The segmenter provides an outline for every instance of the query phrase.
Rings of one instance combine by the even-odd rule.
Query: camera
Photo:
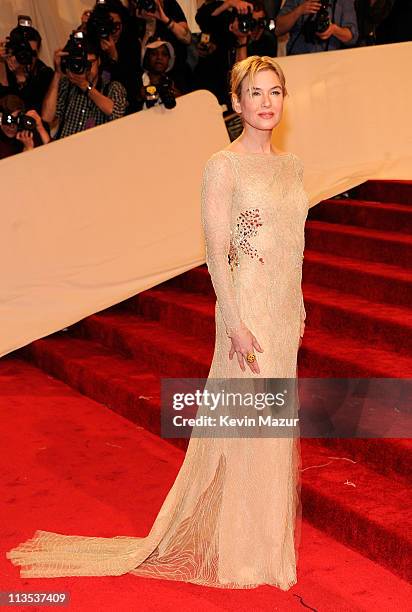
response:
[[[234,12],[237,18],[238,22],[238,28],[241,33],[245,34],[249,33],[252,29],[254,19],[250,7],[249,7],[247,13],[238,13],[237,9]]]
[[[330,5],[329,0],[320,0],[321,6],[316,13],[310,16],[304,23],[303,28],[303,32],[306,42],[310,43],[314,43],[319,40],[315,33],[321,33],[327,30],[330,24],[330,21],[328,9]]]
[[[89,63],[87,57],[87,49],[83,32],[78,31],[71,34],[69,40],[63,50],[69,54],[61,57],[61,71],[65,74],[69,71],[75,74],[83,74],[89,66]]]
[[[163,75],[157,87],[161,101],[167,109],[173,109],[176,105],[176,100],[174,95],[172,91],[172,83],[171,79],[167,76]]]
[[[244,14],[239,13],[235,10],[233,13],[233,21],[237,16],[238,24],[238,28],[241,33],[247,34],[259,28],[263,28],[274,29],[274,19],[270,20],[264,17],[257,19],[254,18],[251,10],[249,7],[248,13]]]
[[[14,56],[19,64],[26,66],[31,66],[33,59],[37,54],[32,48],[29,42],[28,37],[29,32],[28,28],[32,28],[32,21],[29,16],[19,15],[18,18],[18,25],[10,34],[10,36],[5,46],[7,54]]]
[[[15,117],[11,113],[0,112],[0,125],[10,126],[16,125],[18,131],[28,130],[34,132],[36,128],[36,123],[35,119],[29,116],[22,112]]]
[[[147,108],[150,108],[156,105],[159,100],[168,109],[173,109],[176,105],[176,100],[174,95],[172,91],[172,82],[170,78],[164,75],[156,86],[154,85],[149,85],[145,87],[145,100]]]
[[[150,12],[152,13],[156,11],[156,2],[153,0],[137,0],[136,5],[137,10],[140,12],[144,10],[145,11]]]
[[[97,1],[97,3],[90,16],[86,26],[88,35],[94,42],[98,42],[101,40],[106,40],[115,32],[115,25],[112,19],[108,8],[104,0]]]

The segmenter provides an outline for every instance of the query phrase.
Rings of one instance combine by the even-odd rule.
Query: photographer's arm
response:
[[[282,8],[276,20],[276,28],[275,32],[278,37],[290,31],[301,16],[313,14],[317,12],[321,7],[319,0],[304,0],[303,2],[300,0],[287,0],[285,4]]]
[[[6,45],[6,41],[0,39],[0,88],[8,88],[9,85],[6,66],[7,60]],[[1,93],[2,95],[6,95],[6,91]]]
[[[104,114],[108,116],[112,115],[114,108],[114,102],[111,98],[104,95],[100,92],[94,87],[89,91],[89,97]]]
[[[9,85],[7,75],[6,68],[5,64],[4,64],[0,62],[0,88],[8,88]]]
[[[214,10],[211,14],[212,17],[216,17],[225,11],[231,8],[236,9],[238,13],[243,14],[247,14],[249,6],[252,11],[253,9],[253,4],[244,0],[224,0],[222,4]]]
[[[69,55],[61,49],[57,49],[54,54],[54,65],[55,71],[44,99],[43,101],[41,117],[44,121],[50,125],[54,123],[56,119],[56,114],[60,84],[63,75],[61,68],[61,57]]]
[[[152,13],[144,10],[137,14],[145,18],[154,18],[165,24],[168,28],[176,37],[182,43],[189,45],[191,42],[192,36],[183,12],[178,3],[176,6],[173,17],[171,17],[165,13],[162,2],[159,0],[155,0],[156,4],[156,9]]]
[[[240,31],[238,25],[238,21],[237,16],[234,21],[230,24],[229,29],[236,37],[237,40],[236,45],[236,56],[235,61],[237,62],[247,58],[248,54],[247,45],[248,45],[249,37]]]
[[[62,74],[56,71],[51,82],[43,102],[41,115],[43,120],[49,124],[54,124],[56,117],[56,112],[58,96],[59,86]]]
[[[301,11],[300,6],[299,6],[292,10],[288,13],[283,15],[278,15],[276,22],[276,27],[275,32],[277,36],[281,36],[284,34],[289,32],[293,27],[302,14]]]
[[[335,36],[344,44],[350,46],[354,46],[358,39],[359,35],[359,31],[357,18],[355,10],[353,3],[345,4],[341,22],[341,26],[336,26],[336,31]]]
[[[247,38],[246,38],[243,43],[241,40],[238,40],[238,46],[236,49],[236,62],[240,61],[247,58],[248,57],[247,44]]]
[[[107,96],[103,95],[94,88],[90,91],[89,96],[102,111],[105,114],[112,120],[120,118],[125,115],[127,104],[127,93],[123,85],[117,81],[113,81],[108,88]]]
[[[191,43],[192,36],[188,26],[187,22],[177,22],[172,20],[168,28],[176,37],[180,41],[188,45]],[[170,20],[167,18],[166,24]]]
[[[341,27],[336,24],[334,24],[334,33],[333,35],[339,40],[344,43],[347,43],[351,41],[353,37],[352,31],[347,27]]]

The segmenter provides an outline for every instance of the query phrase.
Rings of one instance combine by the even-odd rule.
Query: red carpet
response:
[[[108,310],[88,317],[68,330],[37,341],[0,361],[0,411],[4,432],[2,480],[7,492],[1,512],[3,550],[7,550],[40,529],[84,535],[146,535],[183,459],[183,452],[155,435],[159,430],[159,376],[206,376],[214,347],[214,302],[207,270],[202,266]],[[304,520],[298,584],[286,593],[265,586],[251,591],[227,592],[184,584],[126,576],[101,578],[18,579],[18,570],[2,555],[2,590],[71,590],[71,610],[194,610],[285,610],[312,609],[324,611],[409,609],[406,580],[410,579],[411,538],[410,517],[412,441],[408,440],[348,440],[302,440]],[[330,200],[311,209],[307,225],[304,276],[307,329],[299,356],[300,376],[412,377],[411,315],[409,310],[412,278],[411,247],[412,182],[374,181],[354,190],[359,200]]]

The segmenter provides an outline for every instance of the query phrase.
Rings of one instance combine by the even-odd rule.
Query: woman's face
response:
[[[3,132],[7,138],[14,139],[17,133],[17,128],[16,124],[10,125],[2,124],[0,127]],[[17,110],[11,113],[10,113],[13,117],[17,117],[21,111]]]
[[[243,81],[241,85],[241,96],[239,101],[235,96],[233,99],[233,107],[235,111],[241,114],[244,124],[247,124],[256,129],[263,130],[273,130],[280,121],[282,116],[284,95],[279,78],[273,69],[264,69],[257,72],[254,77],[254,86],[249,94],[249,79],[247,76]]]

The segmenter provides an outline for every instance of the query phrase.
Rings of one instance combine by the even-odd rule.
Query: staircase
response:
[[[412,291],[412,181],[370,181],[352,190],[350,199],[332,199],[321,203],[310,210],[307,222],[303,282],[307,319],[306,331],[299,355],[299,374],[303,377],[376,377],[412,378],[412,316],[410,307]],[[214,299],[209,275],[205,266],[201,266],[111,308],[88,317],[68,329],[36,341],[13,354],[12,358],[27,360],[45,372],[155,434],[159,434],[160,377],[207,377],[212,357],[214,340]],[[412,491],[412,439],[357,440],[353,439],[302,439],[302,498],[304,519],[342,543],[390,570],[403,579],[411,579],[412,532],[409,507]],[[170,440],[185,449],[187,440]]]

